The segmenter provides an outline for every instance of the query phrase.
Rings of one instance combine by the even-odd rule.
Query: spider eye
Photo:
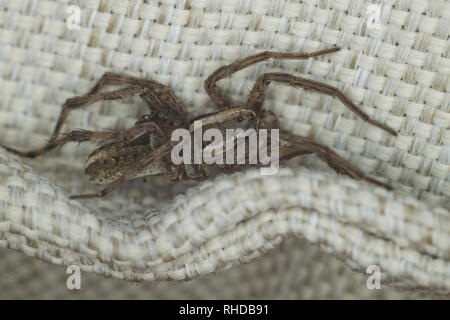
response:
[[[250,114],[250,120],[254,120],[255,118],[254,114]]]
[[[242,122],[243,120],[243,119],[240,115],[237,119],[238,122]]]

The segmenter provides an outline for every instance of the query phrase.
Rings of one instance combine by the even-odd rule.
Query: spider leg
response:
[[[285,73],[267,73],[260,76],[257,80],[253,88],[247,101],[247,107],[254,110],[259,111],[262,107],[264,101],[265,91],[269,84],[274,81],[286,84],[295,87],[300,87],[309,90],[313,90],[333,97],[337,97],[343,104],[363,120],[382,129],[395,136],[398,133],[386,125],[370,118],[371,117],[350,101],[341,91],[336,88],[320,82],[314,81],[304,78],[298,77]]]
[[[83,194],[70,196],[70,199],[80,199],[99,198],[104,196],[114,190],[122,184],[128,180],[132,179],[135,175],[153,162],[161,159],[170,153],[172,146],[171,142],[167,142],[157,149],[148,155],[143,157],[139,159],[135,166],[125,171],[122,176],[111,183],[105,188],[97,193],[87,194]]]
[[[301,155],[310,154],[314,152],[306,149],[293,144],[289,145],[278,146],[272,150],[270,143],[266,145],[260,145],[259,148],[262,147],[271,152],[276,151],[278,152],[278,160],[288,160]],[[237,170],[243,166],[239,164],[230,164],[224,163],[222,164],[217,164],[217,166],[227,173],[231,173]],[[250,162],[250,156],[249,152],[246,152],[245,157],[245,164],[252,165]]]
[[[155,81],[148,79],[139,78],[124,74],[119,74],[111,72],[105,72],[102,76],[87,94],[88,95],[94,94],[101,90],[104,87],[108,85],[120,85],[135,86],[153,88],[161,88],[165,86]]]
[[[103,100],[113,100],[122,99],[129,96],[136,95],[140,95],[147,104],[151,110],[160,110],[165,108],[169,108],[173,109],[175,114],[185,118],[187,113],[184,106],[171,90],[170,88],[153,80],[137,78],[123,74],[117,74],[108,72],[103,75],[97,83],[90,91],[89,93],[83,96],[78,96],[67,99],[63,105],[62,109],[50,140],[51,141],[55,140],[63,124],[71,110],[87,106],[96,102]],[[127,87],[102,93],[98,93],[105,85],[119,85],[122,84],[127,84]]]
[[[138,95],[143,99],[151,110],[156,111],[165,111],[170,113],[174,117],[178,117],[184,120],[188,116],[183,104],[173,92],[170,88],[153,80],[137,78],[122,74],[109,73],[105,73],[87,95],[68,98],[64,104],[53,133],[51,139],[55,139],[68,115],[71,110],[86,106],[98,101],[105,100],[111,100],[122,99],[129,96]],[[121,84],[128,84],[128,87],[123,88],[102,93],[97,92],[107,85],[112,84],[116,85]]]
[[[315,153],[314,152],[314,151],[299,147],[299,146],[295,145],[291,145],[287,144],[279,147],[279,159],[282,160],[288,160],[298,156]]]
[[[175,115],[181,117],[187,117],[187,112],[182,102],[169,87],[158,82],[150,79],[139,78],[124,74],[120,74],[108,72],[102,76],[88,94],[95,94],[105,86],[108,85],[125,85],[146,88],[148,89],[144,93],[140,94],[141,98],[145,101],[151,111],[164,111],[171,112]]]
[[[67,99],[63,105],[62,110],[57,121],[54,131],[49,141],[55,140],[62,127],[63,124],[71,110],[76,109],[87,106],[99,101],[104,100],[113,100],[122,99],[129,96],[144,93],[146,90],[146,88],[135,86],[109,91],[102,93],[95,93],[89,94],[82,96],[78,96]]]
[[[289,132],[284,130],[280,130],[280,137],[289,143],[279,148],[282,149],[288,149],[293,146],[297,147],[299,151],[303,151],[306,153],[315,153],[333,169],[337,172],[348,175],[355,179],[361,179],[366,181],[383,187],[392,191],[392,187],[382,182],[367,176],[358,168],[329,148],[314,142],[308,139],[294,135]],[[289,155],[289,151],[286,151],[291,158],[297,155],[293,154]]]
[[[164,134],[157,125],[153,123],[144,123],[125,130],[104,131],[75,130],[65,134],[60,138],[49,141],[45,146],[34,150],[24,152],[9,147],[3,146],[7,151],[23,157],[34,158],[40,155],[48,152],[58,147],[70,142],[79,142],[79,143],[88,141],[97,142],[103,142],[111,140],[124,141],[128,141],[133,140],[145,133],[150,132],[157,132],[162,135]]]
[[[236,72],[256,63],[265,61],[271,58],[280,59],[305,59],[339,51],[340,49],[336,47],[332,48],[310,53],[287,53],[271,52],[267,51],[242,59],[221,67],[214,72],[205,80],[204,85],[207,93],[217,106],[221,109],[226,109],[234,107],[234,104],[230,98],[222,92],[216,84],[216,82]]]
[[[125,75],[118,75],[110,73],[106,73],[88,94],[83,96],[78,96],[67,99],[63,105],[62,110],[59,116],[52,135],[47,145],[43,149],[44,149],[56,141],[58,136],[65,121],[71,110],[87,106],[102,100],[111,100],[122,99],[129,96],[136,95],[140,95],[147,104],[152,107],[156,106],[158,110],[166,106],[169,113],[172,109],[172,116],[176,119],[180,119],[180,122],[187,122],[187,114],[181,102],[169,88],[152,80],[140,79]],[[110,84],[120,84],[122,83],[132,84],[132,86],[105,92],[97,92],[104,86]],[[4,148],[16,154],[28,157],[34,157],[34,150],[27,153],[21,152],[5,146]]]

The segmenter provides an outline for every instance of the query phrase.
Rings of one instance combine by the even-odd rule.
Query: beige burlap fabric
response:
[[[313,155],[284,164],[277,175],[263,176],[255,169],[231,175],[224,175],[197,185],[188,182],[171,183],[160,177],[129,183],[101,200],[77,201],[67,199],[69,194],[98,190],[83,175],[84,160],[95,145],[68,146],[35,160],[25,161],[0,149],[0,245],[54,264],[79,266],[83,271],[133,281],[186,280],[201,277],[186,285],[204,287],[203,293],[222,283],[227,295],[193,295],[197,297],[357,297],[361,290],[351,291],[349,283],[361,275],[346,276],[340,260],[353,270],[363,273],[373,264],[381,269],[382,285],[446,296],[450,293],[450,197],[449,70],[448,43],[450,6],[448,1],[364,1],[348,0],[326,1],[207,0],[175,1],[11,1],[0,2],[0,143],[25,149],[42,145],[51,134],[62,103],[71,96],[84,94],[105,71],[116,71],[154,79],[171,86],[193,115],[214,110],[203,88],[203,80],[218,67],[258,51],[308,52],[337,45],[343,50],[331,55],[303,61],[272,61],[240,72],[219,84],[237,100],[244,101],[255,78],[266,71],[280,71],[303,75],[338,87],[367,113],[398,131],[397,138],[362,122],[335,99],[311,92],[273,84],[264,107],[278,114],[283,128],[331,147],[368,174],[391,184],[396,190],[392,192],[336,174]],[[64,130],[79,128],[98,130],[129,127],[147,108],[138,98],[104,102],[71,113]],[[335,277],[315,274],[316,283],[308,283],[309,295],[299,289],[307,271],[314,275],[318,253]],[[298,240],[277,247],[286,237],[299,237],[313,244]],[[285,268],[266,268],[277,264],[273,261],[281,256]],[[303,250],[309,264],[298,264]],[[236,265],[250,262],[254,272]],[[332,289],[322,289],[327,282]],[[377,295],[360,294],[363,298]],[[232,268],[221,275],[214,274]]]

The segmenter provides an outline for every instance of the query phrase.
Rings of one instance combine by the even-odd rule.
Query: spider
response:
[[[152,80],[133,77],[125,74],[105,73],[86,95],[70,98],[65,101],[52,135],[47,144],[40,148],[26,152],[7,147],[3,147],[12,153],[25,157],[34,158],[69,142],[97,142],[101,144],[88,158],[85,170],[86,175],[92,183],[107,185],[104,189],[96,193],[70,196],[74,199],[98,198],[104,196],[126,181],[150,175],[163,175],[172,180],[192,179],[201,180],[209,175],[209,165],[201,164],[188,164],[174,165],[169,155],[173,145],[169,135],[177,128],[190,129],[194,120],[200,121],[208,127],[215,127],[223,132],[227,128],[278,128],[278,120],[272,112],[262,109],[266,89],[272,81],[317,92],[338,98],[341,102],[364,121],[376,126],[395,136],[398,134],[386,125],[372,119],[355,105],[338,89],[323,83],[284,73],[265,73],[258,77],[244,106],[236,104],[215,84],[220,80],[251,65],[271,59],[306,59],[339,51],[336,47],[310,53],[284,53],[265,51],[234,62],[219,68],[206,79],[204,86],[208,95],[220,111],[193,118],[188,114],[184,105],[169,87]],[[151,113],[140,117],[133,127],[124,130],[102,131],[76,130],[60,135],[62,126],[70,111],[103,100],[121,99],[133,95],[139,95],[149,107]],[[367,176],[363,172],[329,148],[304,137],[297,136],[285,130],[279,129],[279,137],[287,143],[279,147],[279,160],[286,159],[307,154],[316,154],[338,173],[346,174],[356,179],[362,179],[391,190],[390,186]],[[110,91],[100,92],[105,85],[122,85],[122,88]],[[237,166],[221,166],[226,171],[233,171]]]

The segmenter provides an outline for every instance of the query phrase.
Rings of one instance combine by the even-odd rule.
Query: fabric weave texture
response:
[[[268,61],[241,71],[218,84],[237,101],[244,102],[257,76],[265,72],[288,72],[336,86],[373,118],[387,124],[398,132],[397,138],[363,122],[336,99],[312,92],[275,84],[269,87],[264,107],[278,115],[282,128],[330,147],[366,173],[392,185],[395,190],[390,191],[335,173],[313,155],[284,162],[277,175],[261,176],[257,168],[218,177],[198,184],[193,182],[169,182],[162,177],[128,183],[103,199],[82,201],[68,200],[69,195],[99,189],[88,182],[82,170],[87,156],[96,147],[90,144],[70,145],[33,160],[20,159],[0,148],[0,245],[57,265],[79,265],[82,271],[130,281],[184,280],[220,276],[214,274],[249,262],[257,267],[268,251],[276,251],[285,238],[300,237],[325,253],[330,261],[340,260],[354,271],[364,273],[371,264],[380,267],[383,285],[399,287],[410,292],[420,290],[430,295],[448,295],[450,291],[450,142],[449,47],[450,3],[444,0],[404,1],[310,0],[306,1],[262,0],[189,0],[156,1],[146,0],[27,1],[7,0],[0,3],[0,143],[25,150],[43,145],[51,134],[62,105],[67,98],[86,93],[104,72],[111,71],[157,80],[171,87],[193,116],[215,110],[203,87],[203,80],[216,69],[237,59],[266,50],[285,52],[310,52],[338,45],[342,51],[313,59],[294,61]],[[139,116],[149,111],[141,99],[131,98],[102,102],[70,113],[63,132],[78,128],[99,130],[131,127]],[[262,262],[258,274],[261,280],[286,281],[283,275],[264,269]],[[289,240],[282,249],[296,257],[307,244]]]

